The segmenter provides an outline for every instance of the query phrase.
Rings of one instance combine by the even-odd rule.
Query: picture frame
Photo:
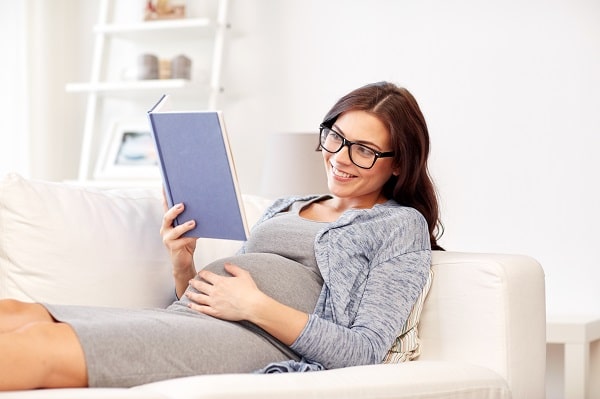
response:
[[[148,120],[123,120],[113,122],[101,149],[95,169],[94,178],[101,180],[109,180],[160,179],[160,174],[158,157],[152,137]]]

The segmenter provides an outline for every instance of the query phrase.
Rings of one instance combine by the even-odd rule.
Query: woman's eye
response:
[[[366,147],[361,146],[357,146],[357,149],[360,155],[366,157],[372,157],[374,154],[374,152],[370,149]]]
[[[341,136],[337,133],[333,131],[330,131],[329,136],[330,139],[333,140],[338,141],[342,141],[342,140]]]

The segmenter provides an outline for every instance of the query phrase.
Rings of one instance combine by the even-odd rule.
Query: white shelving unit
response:
[[[224,47],[228,27],[227,16],[228,0],[213,0],[214,12],[210,17],[191,17],[151,21],[116,22],[114,16],[116,0],[100,0],[98,21],[93,28],[95,39],[90,79],[86,82],[68,83],[65,91],[73,93],[84,93],[87,97],[87,102],[78,175],[78,182],[90,184],[94,181],[93,167],[97,160],[101,145],[107,140],[107,117],[103,106],[106,102],[116,99],[123,104],[148,107],[150,100],[167,93],[189,100],[196,108],[216,109],[222,92],[221,75]],[[170,47],[175,50],[183,41],[194,47],[197,42],[196,59],[191,55],[193,66],[197,60],[204,61],[209,60],[203,74],[194,69],[190,79],[125,80],[117,74],[111,64],[115,57],[111,44],[117,41],[130,45],[143,44],[146,49]],[[107,186],[107,181],[98,183]],[[122,115],[126,119],[132,115]],[[198,2],[208,0],[189,0]]]

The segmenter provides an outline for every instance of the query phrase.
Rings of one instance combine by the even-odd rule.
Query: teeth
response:
[[[340,171],[337,168],[333,167],[332,166],[333,173],[337,176],[344,178],[350,178],[354,177],[353,175]]]

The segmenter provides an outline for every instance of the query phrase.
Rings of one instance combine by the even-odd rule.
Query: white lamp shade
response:
[[[261,195],[270,198],[289,195],[322,194],[328,192],[327,183],[322,155],[320,151],[316,151],[318,144],[318,133],[276,133],[268,136],[261,183]]]

